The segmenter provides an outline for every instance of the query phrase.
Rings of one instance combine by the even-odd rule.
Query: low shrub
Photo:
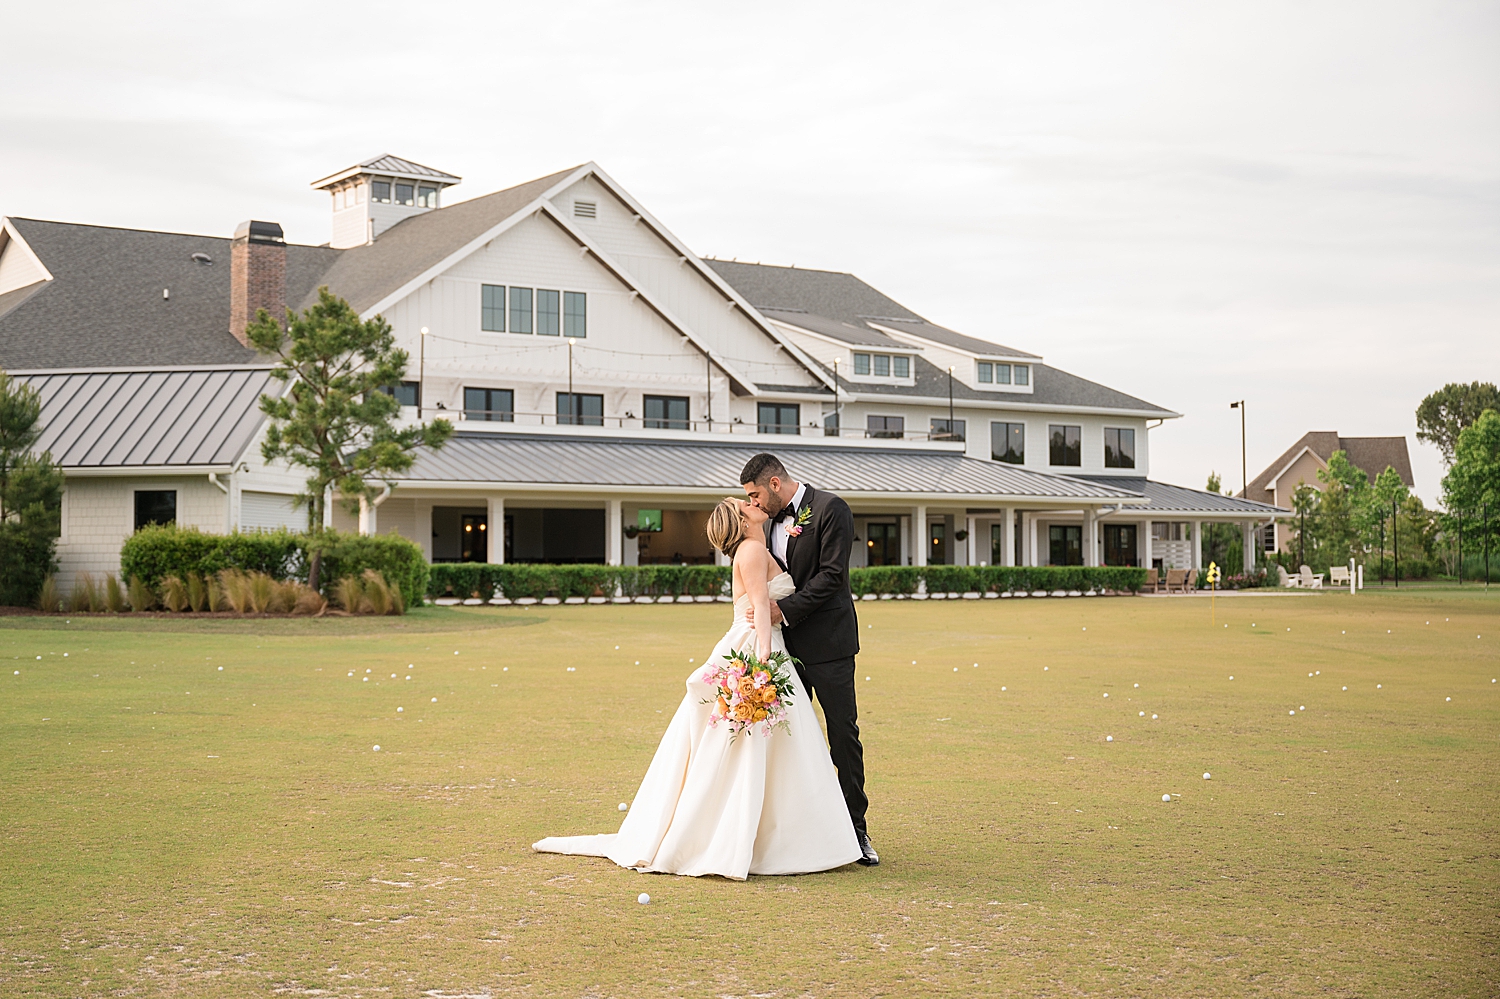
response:
[[[156,592],[137,575],[131,575],[127,590],[127,598],[132,610],[139,612],[151,610],[157,603]]]
[[[401,590],[401,608],[419,603],[429,587],[429,567],[421,548],[414,543],[396,534],[365,536],[328,531],[319,538],[323,546],[322,579],[331,594],[344,577],[360,577],[368,570],[375,570],[387,587]]]
[[[40,610],[49,613],[55,613],[61,610],[61,596],[56,581],[55,575],[49,573],[44,578],[39,589],[37,605]]]
[[[184,581],[192,574],[207,578],[227,569],[262,573],[274,579],[306,576],[305,545],[302,536],[283,530],[216,535],[170,524],[145,526],[125,541],[121,551],[121,572],[125,578],[139,577],[147,586],[155,588],[169,575]]]

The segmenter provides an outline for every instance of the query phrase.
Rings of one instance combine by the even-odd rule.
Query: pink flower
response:
[[[795,524],[785,529],[789,537],[799,537],[803,531],[802,526]]]

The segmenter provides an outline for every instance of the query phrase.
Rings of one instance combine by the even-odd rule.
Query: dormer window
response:
[[[890,355],[872,355],[873,367],[873,374],[877,377],[890,377]]]
[[[372,182],[372,190],[371,199],[373,203],[387,204],[391,204],[391,183],[388,181],[376,181]]]
[[[423,186],[418,188],[417,206],[425,208],[438,208],[438,191],[436,188]]]
[[[395,188],[395,203],[399,205],[411,207],[415,205],[415,185],[411,184],[396,183]]]
[[[857,376],[871,376],[883,378],[910,378],[911,362],[910,356],[897,355],[855,353],[853,357],[853,373]]]
[[[980,384],[1013,385],[1025,386],[1029,384],[1029,365],[1013,365],[993,362],[981,361],[977,363],[977,380]]]
[[[892,357],[892,376],[899,378],[906,378],[910,376],[910,358],[903,355],[896,355]]]

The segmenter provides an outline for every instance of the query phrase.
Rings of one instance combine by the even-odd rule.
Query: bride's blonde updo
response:
[[[741,510],[742,500],[732,497],[726,497],[710,513],[706,527],[707,538],[713,546],[732,560],[736,551],[745,538],[745,522]]]

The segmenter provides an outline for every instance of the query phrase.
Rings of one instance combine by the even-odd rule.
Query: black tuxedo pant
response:
[[[865,776],[862,745],[857,724],[855,658],[851,656],[821,663],[802,663],[798,668],[799,675],[811,694],[815,696],[823,711],[832,761],[837,769],[840,786],[855,830],[860,835],[866,834],[866,816],[868,801],[864,788]]]

